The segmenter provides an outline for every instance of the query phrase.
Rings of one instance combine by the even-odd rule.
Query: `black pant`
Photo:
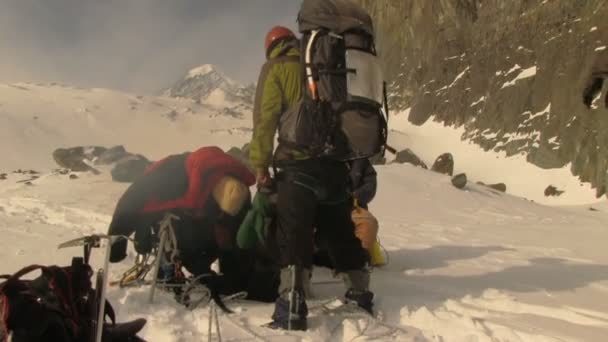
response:
[[[309,160],[296,163],[282,169],[277,178],[278,191],[277,212],[277,230],[276,235],[281,267],[292,265],[309,269],[312,267],[314,238],[314,230],[317,229],[318,240],[328,251],[336,270],[340,272],[361,269],[365,266],[368,258],[359,240],[354,234],[354,225],[351,218],[352,203],[349,194],[349,171],[346,163],[318,160]]]

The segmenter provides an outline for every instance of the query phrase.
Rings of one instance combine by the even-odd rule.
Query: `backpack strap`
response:
[[[1,275],[0,278],[2,278],[6,279],[6,281],[0,284],[0,290],[5,286],[18,280],[23,276],[34,271],[39,270],[43,270],[47,268],[44,266],[34,264],[23,268],[12,275]]]
[[[269,61],[271,64],[275,64],[287,62],[298,62],[300,61],[300,57],[296,56],[279,56],[281,57],[277,57]]]
[[[107,299],[105,302],[105,307],[104,311],[106,316],[110,319],[111,323],[113,326],[116,325],[116,317],[115,312],[111,304]]]

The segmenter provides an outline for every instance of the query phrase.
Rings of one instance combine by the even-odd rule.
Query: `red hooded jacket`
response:
[[[255,177],[251,171],[243,164],[217,147],[203,147],[187,156],[185,162],[185,170],[188,180],[188,186],[187,190],[181,197],[166,201],[161,201],[153,195],[148,199],[144,206],[143,211],[147,213],[177,209],[203,209],[217,184],[224,176],[231,176],[241,181],[247,186],[251,186],[255,184]],[[155,170],[166,161],[166,158],[151,165],[146,169],[145,174],[149,174]]]

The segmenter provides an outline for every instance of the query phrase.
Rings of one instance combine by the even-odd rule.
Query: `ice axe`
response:
[[[73,247],[84,246],[84,262],[89,265],[90,256],[92,249],[101,247],[101,240],[103,239],[108,241],[106,245],[106,253],[103,267],[97,271],[95,295],[97,308],[97,320],[92,321],[95,335],[90,337],[90,341],[101,342],[102,340],[103,324],[105,312],[106,294],[106,286],[108,279],[109,272],[108,271],[112,244],[118,239],[127,237],[121,236],[99,235],[91,235],[64,242],[58,246],[59,249]]]

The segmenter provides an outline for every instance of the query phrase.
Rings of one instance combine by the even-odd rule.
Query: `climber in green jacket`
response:
[[[268,171],[273,163],[274,137],[277,130],[280,116],[300,99],[301,93],[301,71],[299,61],[300,53],[298,47],[298,42],[293,35],[291,39],[277,39],[267,51],[267,61],[262,68],[258,81],[258,85],[255,98],[255,105],[253,113],[253,121],[254,125],[253,136],[250,147],[250,162],[256,171],[258,180],[263,179],[269,180]],[[295,151],[279,144],[274,159],[280,161],[306,159],[306,155]]]
[[[278,264],[281,269],[278,295],[270,326],[281,329],[306,330],[308,313],[304,289],[311,276],[314,248],[313,244],[315,232],[326,246],[337,273],[343,276],[347,291],[344,297],[355,302],[366,311],[371,312],[373,295],[369,290],[369,273],[366,267],[368,256],[354,233],[354,224],[351,219],[352,199],[350,194],[349,167],[347,162],[312,156],[281,141],[273,155],[275,134],[279,128],[282,116],[297,105],[303,92],[303,67],[300,63],[299,41],[289,29],[277,25],[267,34],[265,45],[267,61],[262,68],[257,86],[253,117],[253,135],[250,147],[250,161],[256,172],[256,178],[260,195],[254,199],[254,209],[241,227],[253,227],[255,232],[239,231],[239,245],[244,246],[252,238],[264,236],[264,230],[272,226],[275,231],[270,234],[267,242],[276,246]],[[263,196],[263,192],[276,194],[276,225],[270,225],[268,218],[268,199]],[[275,169],[274,180],[270,175],[270,168]]]

